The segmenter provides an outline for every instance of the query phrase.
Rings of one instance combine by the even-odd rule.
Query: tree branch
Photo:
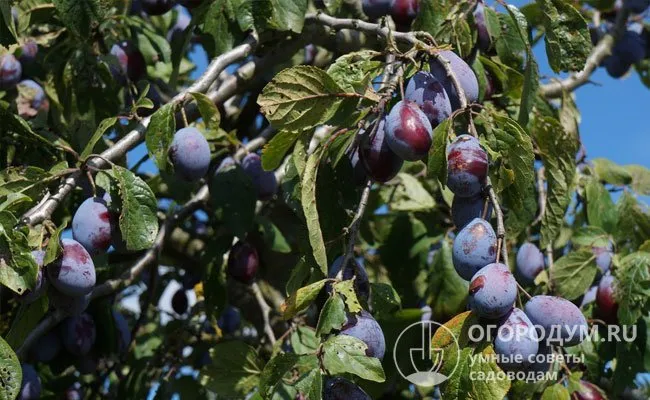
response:
[[[253,282],[250,286],[250,288],[255,297],[258,304],[261,309],[264,327],[264,331],[271,345],[274,345],[276,341],[275,335],[271,326],[269,316],[271,311],[271,307],[268,304],[264,298],[260,288],[257,282]]]

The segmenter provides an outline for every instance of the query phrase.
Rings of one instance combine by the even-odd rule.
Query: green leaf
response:
[[[565,298],[573,300],[584,294],[589,288],[598,272],[598,268],[595,262],[595,255],[588,249],[571,252],[555,261],[550,271],[550,278],[556,293]]]
[[[357,338],[347,335],[337,335],[331,337],[323,344],[322,351],[322,360],[324,368],[332,375],[347,373],[351,373],[364,379],[376,382],[385,382],[385,375],[380,362],[377,358],[366,356],[367,345]]]
[[[398,294],[390,284],[382,283],[371,283],[371,295],[370,297],[372,306],[371,309],[379,315],[392,315],[394,311],[398,310],[401,306],[401,300]]]
[[[16,399],[21,388],[22,376],[22,368],[17,356],[9,345],[4,339],[0,337],[0,379],[2,390],[0,390],[0,400],[11,400]]]
[[[320,399],[322,395],[322,379],[321,372],[317,369],[313,369],[303,376],[296,382],[295,387],[299,393],[303,394],[305,399]]]
[[[323,153],[322,147],[309,156],[301,182],[301,201],[309,235],[309,241],[313,251],[313,256],[324,275],[327,275],[328,268],[326,250],[322,232],[320,224],[316,200],[316,183],[320,159]]]
[[[572,243],[577,246],[596,247],[607,247],[610,243],[610,238],[608,234],[602,228],[591,226],[585,226],[577,229],[573,234],[571,238]]]
[[[230,2],[226,0],[215,0],[210,6],[205,15],[205,21],[202,30],[210,40],[206,40],[206,48],[210,55],[216,56],[224,53],[232,49],[238,40],[242,35],[241,30],[237,23],[230,18],[229,14],[235,10],[229,10]]]
[[[118,183],[122,205],[121,213],[119,219],[119,227],[122,238],[126,243],[126,249],[133,251],[148,249],[152,246],[158,233],[157,203],[156,196],[148,185],[140,178],[127,169],[114,165],[112,169],[112,173]]]
[[[428,1],[424,1],[420,2],[418,12],[412,26],[412,30],[414,31],[437,32],[445,20],[445,18],[448,14],[450,6],[449,2],[444,0],[432,0]]]
[[[585,186],[585,190],[587,206],[587,215],[590,225],[602,228],[604,230],[609,233],[614,232],[617,224],[617,220],[616,209],[609,193],[606,188],[597,181],[593,179],[590,179]]]
[[[615,234],[616,242],[620,244],[627,244],[631,249],[635,249],[650,238],[650,216],[646,210],[645,205],[641,206],[633,194],[627,191],[622,194],[618,201],[614,212],[617,218],[617,228]]]
[[[162,107],[152,115],[145,134],[145,140],[150,157],[154,160],[158,168],[162,171],[167,171],[169,166],[168,159],[168,150],[173,140],[176,128],[175,114],[176,110],[176,103],[168,103]]]
[[[542,395],[541,400],[570,400],[570,396],[569,392],[566,387],[561,384],[562,383],[558,383],[551,386],[547,387],[544,391]]]
[[[209,129],[218,129],[220,124],[221,118],[220,114],[218,109],[212,100],[204,94],[195,92],[189,93],[193,97],[197,104],[199,111],[204,122]]]
[[[429,285],[427,292],[428,298],[427,304],[432,308],[433,315],[436,320],[443,320],[451,317],[465,310],[465,306],[468,294],[469,283],[461,278],[456,271],[453,265],[451,247],[447,241],[443,240],[440,248],[435,252],[428,279]]]
[[[382,54],[372,50],[363,50],[361,51],[346,54],[340,57],[332,64],[328,68],[327,73],[339,86],[347,92],[363,94],[376,76],[380,74],[383,62],[377,61],[372,61],[372,59]]]
[[[50,236],[45,252],[43,261],[43,265],[48,265],[54,261],[60,256],[62,251],[60,244],[60,239],[62,231],[65,229],[67,224],[65,222],[60,225],[57,228]]]
[[[342,298],[338,294],[334,293],[325,303],[321,311],[316,329],[316,333],[319,337],[334,330],[338,330],[345,324],[347,320],[345,312],[345,305]]]
[[[347,100],[357,101],[362,95],[354,93],[348,93],[341,89],[332,78],[324,71],[318,68],[310,66],[296,66],[282,71],[276,75],[270,83],[266,85],[258,100],[262,112],[276,129],[290,130],[292,131],[309,129],[326,122],[335,115],[338,108]]]
[[[291,346],[295,353],[300,355],[309,354],[314,354],[319,346],[320,342],[319,338],[315,335],[315,330],[309,327],[304,326],[300,326],[292,334],[290,338]]]
[[[264,147],[262,153],[262,165],[264,169],[268,171],[277,169],[281,164],[286,154],[298,139],[302,132],[300,131],[279,131]]]
[[[640,317],[646,313],[646,307],[650,298],[650,253],[640,252],[629,254],[620,261],[620,267],[617,273],[617,283],[614,293],[616,301],[619,305],[618,310],[618,317],[620,325],[633,325]]]
[[[94,148],[96,144],[109,129],[113,127],[118,120],[118,117],[111,117],[103,120],[98,127],[95,132],[86,145],[80,156],[81,159],[84,159],[93,153]]]
[[[335,292],[342,294],[345,298],[345,302],[349,312],[354,313],[361,312],[362,308],[357,298],[356,293],[354,286],[354,279],[349,279],[334,283],[333,287]]]
[[[255,205],[257,197],[256,191],[250,178],[237,164],[220,171],[213,176],[209,183],[210,197],[211,203],[215,210],[216,217],[235,235],[240,238],[244,238],[253,225],[255,214]]]
[[[592,49],[592,45],[586,21],[578,10],[565,0],[538,0],[541,5],[545,30],[545,43],[549,63],[554,72],[581,71]]]
[[[52,0],[55,6],[61,20],[70,30],[85,40],[90,38],[91,29],[92,29],[102,22],[108,8],[107,2],[99,0]]]
[[[533,121],[532,131],[535,136],[545,169],[545,176],[547,181],[546,208],[542,219],[541,236],[541,245],[543,249],[557,237],[563,224],[567,208],[571,200],[572,192],[572,186],[576,170],[575,155],[579,147],[579,140],[576,136],[565,131],[559,121],[550,117],[537,116]]]
[[[14,216],[6,211],[0,211],[0,283],[18,294],[22,294],[29,289],[33,289],[36,283],[38,268],[36,262],[32,256],[28,241],[22,230],[15,229],[15,226],[18,222]]]
[[[300,357],[299,355],[291,353],[283,353],[275,356],[266,364],[260,376],[259,389],[258,389],[263,398],[268,398],[269,395],[275,391],[275,387],[280,383],[283,376],[292,369]]]
[[[329,279],[323,279],[299,289],[288,297],[285,302],[281,307],[284,319],[289,319],[291,318],[300,312],[306,310],[309,306],[316,298],[318,294],[328,280]]]
[[[631,176],[632,178],[632,182],[631,186],[634,191],[640,194],[645,195],[650,195],[650,170],[644,166],[638,165],[628,165],[624,167]]]
[[[23,343],[28,334],[36,327],[40,320],[44,317],[48,310],[49,302],[47,296],[41,296],[33,302],[28,304],[22,304],[19,309],[17,315],[15,316],[10,329],[6,336],[7,343],[13,348],[19,348]]]
[[[298,33],[302,31],[308,4],[308,0],[261,0],[252,2],[252,11],[255,22],[256,28],[261,31],[268,29],[282,31],[292,31]]]
[[[243,342],[239,341],[228,341],[216,345],[211,349],[210,354],[211,358],[219,361],[204,368],[201,372],[200,381],[208,389],[222,396],[239,398],[251,392],[253,388],[259,385],[262,363],[255,349]]]
[[[436,204],[434,199],[419,181],[411,175],[406,173],[399,173],[398,176],[400,180],[399,184],[390,190],[381,192],[383,196],[390,196],[384,199],[389,205],[392,210],[399,211],[426,211],[434,208]]]
[[[16,28],[12,14],[11,10],[11,6],[9,2],[2,1],[4,2],[0,2],[0,13],[2,16],[2,24],[0,24],[0,44],[7,46],[11,44],[15,43],[18,38],[18,34],[16,32]]]
[[[593,164],[596,175],[599,180],[612,185],[627,185],[632,183],[632,176],[626,168],[618,165],[610,160],[602,158],[597,158],[590,161],[593,163]]]
[[[265,217],[257,217],[260,222],[260,226],[264,240],[267,244],[269,249],[273,251],[286,254],[291,252],[291,248],[286,239],[282,233],[279,229],[272,221]]]

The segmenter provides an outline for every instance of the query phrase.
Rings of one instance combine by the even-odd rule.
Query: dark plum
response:
[[[345,153],[348,159],[353,172],[353,181],[356,186],[364,186],[368,179],[365,166],[361,163],[359,153],[359,148],[355,147],[354,149],[350,149]]]
[[[146,76],[146,63],[143,55],[137,47],[130,41],[125,40],[113,45],[110,52],[114,56],[116,57],[123,73],[132,81],[135,83]]]
[[[486,181],[488,173],[488,157],[486,152],[481,146],[479,141],[475,137],[468,135],[460,135],[447,148],[448,171],[447,185],[452,192],[457,196],[464,197],[474,197],[481,193],[483,187]]]
[[[629,71],[632,66],[630,63],[626,63],[617,56],[613,55],[608,57],[604,60],[604,64],[607,72],[612,78],[619,78],[625,75]]]
[[[29,39],[23,43],[21,47],[21,50],[19,58],[20,62],[24,64],[28,64],[34,62],[38,53],[38,45],[33,39]]]
[[[649,6],[650,8],[650,0],[623,0],[623,3],[624,7],[631,11],[633,13],[639,14],[644,12]]]
[[[601,247],[592,247],[592,252],[596,257],[596,263],[602,274],[606,273],[610,270],[612,263],[613,252],[612,251],[613,248],[610,242],[607,246]]]
[[[596,292],[597,315],[607,323],[616,323],[617,319],[618,304],[615,297],[616,280],[613,276],[608,274],[602,277],[598,286],[597,293]]]
[[[591,286],[585,293],[580,300],[580,307],[583,308],[592,303],[596,301],[598,286]]]
[[[225,307],[218,320],[217,323],[220,329],[226,334],[232,334],[240,328],[241,322],[241,317],[240,313],[238,309],[230,305]]]
[[[189,301],[185,290],[182,288],[176,291],[172,297],[171,302],[172,309],[178,314],[182,315],[186,313],[188,309]]]
[[[323,387],[322,400],[372,400],[372,398],[360,387],[354,383],[346,379],[339,377],[333,377],[335,378],[330,378],[325,381]]]
[[[352,336],[364,342],[367,346],[366,355],[370,357],[375,357],[381,360],[384,356],[386,348],[385,340],[383,332],[380,326],[370,313],[364,310],[362,310],[360,314],[354,315],[348,315],[348,319],[346,325],[344,325],[341,331],[341,334]]]
[[[68,296],[77,297],[88,294],[92,289],[96,282],[96,277],[94,264],[90,255],[84,247],[78,242],[72,239],[65,238],[61,240],[62,246],[62,255],[58,260],[46,267],[48,275],[49,281],[57,290]]]
[[[362,0],[362,7],[363,11],[369,18],[374,20],[382,17],[388,15],[391,11],[391,0]]]
[[[201,132],[197,129],[192,127],[188,127],[177,130],[169,150],[169,154],[177,175],[183,179],[189,181],[197,181],[203,177],[207,173],[210,163],[210,147],[208,142]]]
[[[19,115],[26,119],[36,116],[40,110],[47,111],[49,108],[49,102],[44,90],[38,83],[32,80],[23,80],[18,85],[19,96],[16,100]]]
[[[342,273],[342,280],[347,280],[355,278],[354,285],[356,294],[358,298],[367,301],[370,294],[370,285],[367,273],[364,267],[357,262],[354,258],[350,258]],[[341,269],[345,256],[341,255],[334,260],[328,271],[328,277],[334,279],[338,274]]]
[[[95,342],[96,338],[96,327],[93,319],[89,314],[85,313],[78,316],[67,318],[62,324],[61,336],[65,349],[70,353],[77,356],[82,356],[88,353]]]
[[[172,43],[177,40],[181,39],[183,33],[187,28],[190,25],[191,19],[188,15],[182,12],[178,12],[178,14],[174,24],[168,32],[166,37],[168,42]]]
[[[517,371],[524,370],[534,363],[534,356],[538,353],[539,347],[537,333],[532,323],[523,311],[518,308],[513,308],[498,328],[497,335],[494,341],[494,348],[495,352],[499,357],[498,363],[501,368],[507,371]]]
[[[36,250],[31,252],[32,256],[36,262],[38,269],[37,277],[35,286],[33,290],[26,290],[19,298],[21,302],[30,303],[41,297],[47,288],[47,280],[44,275],[43,268],[43,264],[45,252],[41,250]]]
[[[247,174],[252,180],[258,196],[259,200],[269,200],[276,193],[278,184],[275,175],[272,171],[265,171],[262,166],[262,162],[260,156],[254,153],[249,153],[242,159],[242,167]]]
[[[484,53],[488,51],[491,47],[491,38],[488,31],[486,22],[485,17],[485,6],[482,0],[478,2],[473,14],[476,25],[478,41],[478,48]]]
[[[200,6],[204,1],[205,0],[180,0],[177,2],[183,6],[189,9],[192,9]]]
[[[223,159],[220,163],[216,171],[216,173],[218,173],[225,170],[235,166],[238,164],[236,160],[233,157],[229,156]]]
[[[132,339],[131,335],[131,331],[129,327],[128,323],[124,317],[120,312],[116,310],[112,310],[112,314],[117,335],[117,348],[119,353],[124,353],[127,351]]]
[[[468,197],[464,197],[454,196],[451,210],[452,214],[452,218],[457,229],[463,229],[468,223],[476,218],[481,218],[484,210],[486,199],[479,195],[480,196]],[[486,218],[488,221],[491,217],[492,213],[492,205],[489,203]]]
[[[248,284],[252,282],[256,274],[259,267],[259,259],[257,251],[253,245],[244,241],[239,241],[231,248],[228,260],[228,265],[227,270],[229,275],[234,279],[242,283]]]
[[[19,82],[22,74],[22,67],[20,63],[14,55],[10,54],[0,55],[0,89],[4,90],[11,89]]]
[[[419,71],[411,77],[405,90],[405,99],[415,102],[422,110],[429,120],[433,128],[437,127],[440,123],[449,118],[452,112],[451,105],[448,95],[441,82],[435,76],[428,72],[423,71]]]
[[[613,47],[611,56],[607,57],[604,62],[608,74],[614,78],[618,78],[624,75],[634,63],[641,61],[646,55],[646,38],[642,32],[643,28],[640,24],[631,24],[623,35]]]
[[[477,77],[469,65],[465,61],[452,51],[446,50],[439,53],[441,57],[450,62],[450,66],[458,80],[465,94],[466,99],[468,103],[473,103],[478,101],[479,95],[479,87]],[[430,63],[431,72],[443,85],[450,99],[451,105],[453,110],[459,109],[461,104],[459,96],[451,80],[447,75],[443,65],[437,59],[433,58]]]
[[[57,356],[60,351],[62,346],[60,337],[53,331],[51,331],[39,339],[39,341],[37,345],[31,347],[30,351],[30,355],[33,360],[37,362],[42,362],[46,363],[51,361]]]
[[[42,389],[41,381],[36,371],[32,365],[24,363],[21,363],[22,373],[22,379],[21,388],[17,398],[17,400],[36,400],[40,398]]]
[[[480,218],[475,218],[458,233],[453,243],[452,252],[452,258],[454,266],[458,274],[464,279],[468,281],[483,267],[496,261],[496,255],[497,237],[491,225],[486,221]]]
[[[66,315],[73,316],[77,316],[83,313],[87,308],[90,302],[90,293],[83,296],[75,297],[64,294],[53,288],[49,288],[48,295],[50,302],[54,308],[62,311]]]
[[[590,382],[584,380],[580,380],[580,387],[576,391],[572,393],[572,400],[604,400],[607,398],[601,389],[597,386]]]
[[[378,122],[379,125],[374,136],[368,139],[368,141],[360,146],[359,151],[359,158],[365,170],[366,174],[374,180],[381,183],[386,182],[394,178],[400,170],[403,164],[403,160],[396,154],[391,149],[388,145],[385,127],[385,120],[383,119]]]
[[[522,278],[524,282],[528,284],[532,283],[537,275],[543,270],[545,265],[544,256],[536,245],[527,242],[521,245],[517,253],[516,262],[518,277]]]
[[[433,129],[427,117],[420,109],[416,103],[406,100],[401,100],[391,110],[387,117],[385,126],[386,132],[386,140],[391,150],[404,160],[415,161],[422,159],[427,155],[432,143]]]
[[[554,343],[558,333],[564,347],[569,347],[581,343],[585,336],[588,328],[586,319],[578,307],[571,302],[563,298],[553,296],[539,295],[531,298],[525,305],[524,310],[529,319],[537,326],[541,327],[542,331],[539,337],[550,343]],[[551,339],[549,335],[555,335]]]
[[[92,197],[85,200],[75,212],[72,222],[72,226],[73,238],[78,242],[91,254],[99,254],[105,252],[110,246],[112,242],[112,237],[117,221],[116,216],[112,215],[105,200],[100,197]]]
[[[419,10],[419,4],[420,0],[391,0],[390,9],[390,13],[395,23],[399,30],[407,30],[417,15]]]
[[[172,9],[175,3],[175,0],[140,0],[141,6],[144,12],[148,14],[153,16],[162,15],[166,13]]]
[[[517,294],[517,284],[514,277],[506,265],[499,263],[492,263],[480,269],[472,278],[469,287],[469,307],[482,318],[493,319],[497,319],[502,317],[508,313],[513,307]]]

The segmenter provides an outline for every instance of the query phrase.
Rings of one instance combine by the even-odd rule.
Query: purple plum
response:
[[[557,338],[561,343],[565,347],[575,346],[583,341],[588,329],[587,322],[584,316],[578,307],[571,302],[563,298],[553,296],[539,295],[531,298],[526,304],[524,308],[525,313],[533,323],[541,328],[540,338],[549,343],[554,343]],[[560,336],[558,337],[548,337],[550,336]]]
[[[218,326],[222,330],[224,334],[232,334],[240,328],[241,322],[241,315],[238,309],[235,307],[228,305],[222,312],[217,322]]]
[[[363,11],[371,20],[375,20],[387,15],[391,12],[391,0],[362,0],[362,7]]]
[[[404,160],[415,161],[422,159],[427,155],[432,143],[433,128],[427,117],[420,109],[416,103],[406,100],[402,100],[393,107],[387,117],[385,126],[386,132],[386,140],[391,150]]]
[[[243,158],[242,163],[243,169],[252,180],[258,196],[259,200],[270,200],[277,191],[278,184],[275,175],[272,171],[265,171],[262,166],[262,162],[260,156],[255,153],[249,153]]]
[[[545,265],[544,256],[537,246],[528,242],[521,245],[517,253],[516,262],[518,277],[520,277],[528,284],[532,283],[537,275],[543,270]]]
[[[0,55],[0,89],[4,90],[13,89],[20,80],[22,73],[22,67],[20,63],[13,54],[6,54],[4,55]]]
[[[177,130],[169,150],[170,157],[174,166],[176,174],[185,180],[190,181],[197,181],[206,175],[210,164],[210,147],[208,142],[204,136],[198,129],[192,127],[188,127]]]
[[[96,339],[96,329],[94,320],[89,314],[84,313],[78,316],[70,317],[63,321],[61,331],[61,336],[64,347],[70,353],[77,356],[81,356],[86,355],[94,344]]]
[[[453,222],[457,229],[463,229],[468,223],[476,218],[481,218],[484,210],[486,199],[479,195],[480,196],[468,197],[464,197],[454,196],[451,209]],[[491,217],[492,211],[492,205],[489,203],[486,218],[488,221]]]
[[[172,9],[175,3],[175,0],[140,0],[141,6],[144,12],[151,16],[155,16],[162,15],[166,13]]]
[[[475,218],[460,231],[454,240],[452,251],[452,258],[454,266],[458,274],[464,279],[469,281],[483,267],[496,261],[496,257],[497,237],[491,225],[486,221],[480,218]]]
[[[251,283],[254,279],[259,267],[259,259],[257,251],[253,245],[245,241],[239,241],[231,248],[228,260],[227,272],[234,279],[242,283],[247,284]]]
[[[117,226],[117,216],[113,215],[109,209],[106,201],[100,197],[93,197],[85,200],[75,212],[72,222],[72,226],[73,238],[80,243],[91,254],[97,254],[104,253],[111,246],[113,233]]]
[[[486,22],[485,17],[485,6],[482,0],[480,0],[477,5],[473,13],[474,18],[476,25],[478,41],[478,48],[484,53],[488,52],[491,47],[491,38],[488,31]]]
[[[457,78],[465,94],[467,103],[473,103],[478,101],[479,89],[477,77],[471,68],[465,61],[452,51],[447,50],[439,52],[440,56],[449,62],[452,71]],[[437,59],[433,58],[430,63],[431,72],[443,85],[449,97],[451,104],[453,110],[459,109],[461,104],[457,91],[443,66]]]
[[[405,90],[405,99],[416,103],[428,118],[433,128],[437,127],[440,123],[449,118],[452,112],[451,105],[448,95],[442,84],[435,76],[428,72],[423,71],[419,71],[411,77]]]
[[[360,145],[359,152],[359,158],[365,170],[366,174],[376,181],[382,183],[386,182],[394,178],[400,170],[403,164],[403,160],[391,150],[387,142],[387,138],[385,130],[385,120],[383,119],[378,122],[379,125],[374,136],[368,139],[366,143]]]
[[[616,279],[611,275],[609,274],[602,277],[598,286],[596,297],[597,311],[597,315],[603,320],[608,323],[613,324],[617,322],[618,303],[616,301],[615,291],[616,287]]]
[[[360,314],[354,315],[348,315],[348,319],[346,325],[344,325],[341,331],[341,334],[352,336],[364,342],[367,346],[366,355],[370,357],[375,357],[381,360],[384,356],[386,348],[385,340],[383,332],[380,326],[370,313],[364,310],[362,310]]]
[[[22,64],[28,64],[34,62],[38,53],[38,44],[32,39],[28,39],[22,44],[19,59]]]
[[[420,0],[391,0],[390,13],[399,31],[400,30],[407,30],[419,12],[419,4]]]
[[[40,398],[42,389],[41,382],[37,372],[31,364],[21,363],[22,373],[22,380],[21,387],[20,391],[16,400],[36,400]]]
[[[322,400],[372,400],[372,398],[360,387],[356,384],[346,379],[339,377],[333,377],[335,378],[330,378],[325,381],[323,387]]]
[[[62,246],[62,255],[58,260],[46,267],[48,274],[49,281],[58,291],[69,296],[78,297],[88,294],[92,289],[96,282],[96,277],[94,264],[90,255],[87,251],[80,243],[72,239],[64,238],[61,240]]]
[[[523,311],[518,308],[513,308],[506,316],[498,329],[494,344],[495,353],[499,356],[500,360],[496,360],[501,368],[507,371],[518,371],[527,369],[530,365],[534,363],[534,357],[538,352],[539,348],[538,337],[535,328],[530,320]]]
[[[61,340],[57,334],[53,331],[47,332],[47,334],[40,338],[38,344],[31,347],[30,352],[29,352],[32,359],[37,362],[47,363],[53,360],[59,353],[62,347]]]
[[[465,197],[473,197],[480,194],[486,181],[488,173],[488,157],[486,152],[481,146],[479,141],[472,136],[464,134],[457,137],[453,143],[449,145],[447,150],[448,170],[447,186],[456,196]]]
[[[359,299],[366,301],[368,301],[370,293],[370,285],[367,273],[364,267],[357,262],[352,256],[343,271],[342,276],[342,280],[347,280],[355,278],[354,285],[356,294]],[[345,256],[341,255],[334,260],[328,271],[328,278],[336,278],[341,269]]]
[[[517,284],[514,277],[506,265],[499,263],[492,263],[482,268],[472,277],[469,288],[469,307],[482,318],[493,319],[498,319],[505,315],[512,309],[517,296]]]
[[[131,81],[136,82],[145,77],[147,72],[146,69],[146,63],[143,55],[140,51],[131,41],[125,40],[113,45],[110,51],[111,55],[115,56],[117,59],[123,74],[127,76]]]
[[[53,288],[48,291],[48,297],[52,305],[55,309],[60,310],[66,315],[71,316],[77,316],[83,313],[89,305],[90,301],[90,293],[83,296],[75,297],[64,294]]]

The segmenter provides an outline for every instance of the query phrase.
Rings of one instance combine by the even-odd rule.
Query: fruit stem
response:
[[[372,180],[370,178],[366,183],[355,215],[351,223],[347,229],[348,233],[348,247],[342,265],[347,265],[347,264],[353,256],[354,252],[354,245],[355,245],[361,220],[365,211],[367,205],[372,184]],[[339,273],[341,277],[337,276],[337,280],[342,278],[342,272],[344,269],[343,267]]]
[[[529,299],[533,298],[532,297],[519,283],[520,282],[517,282],[517,286],[519,290],[520,291]]]

